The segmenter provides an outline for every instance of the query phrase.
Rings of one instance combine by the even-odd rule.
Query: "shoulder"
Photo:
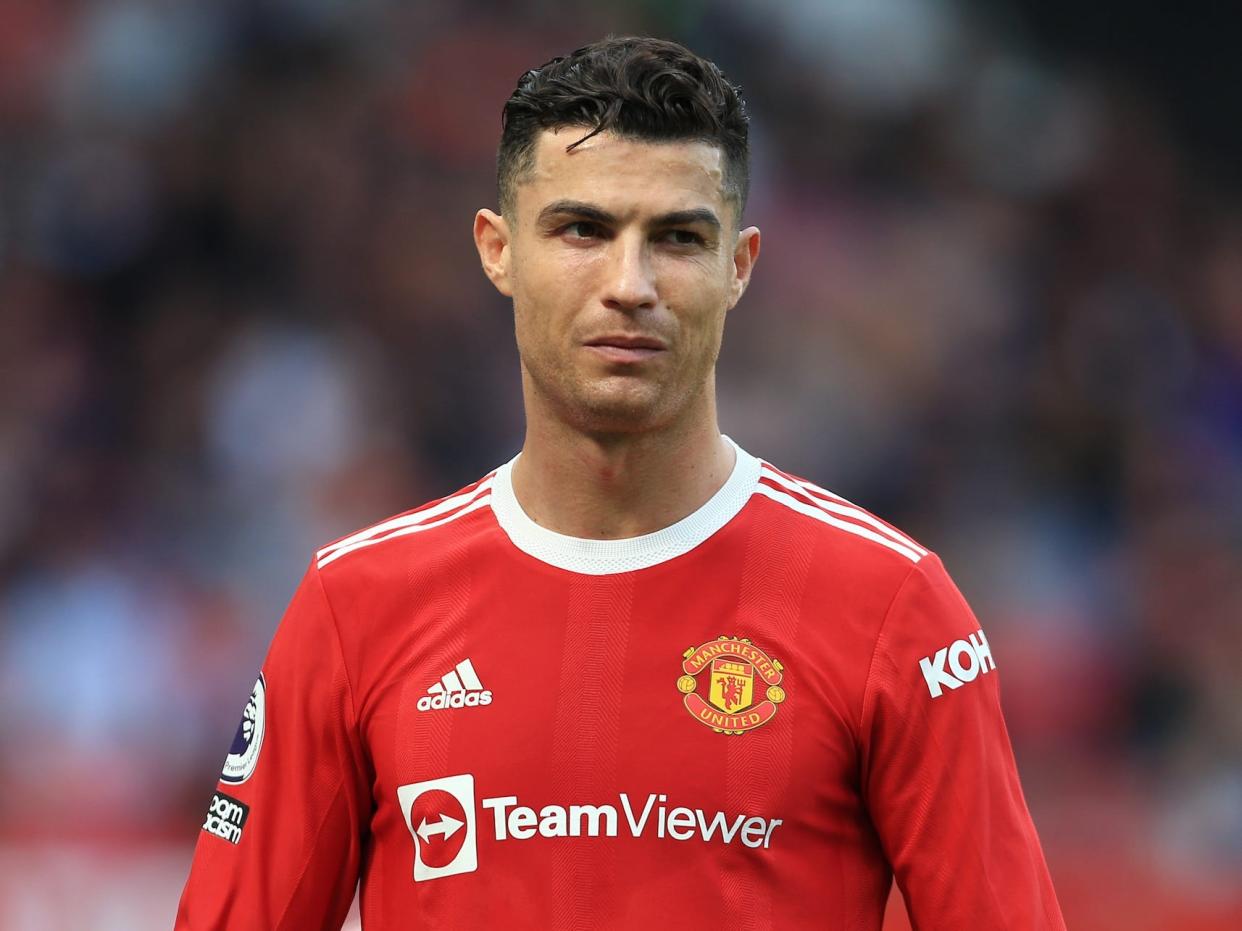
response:
[[[478,515],[490,506],[492,484],[496,474],[495,470],[453,492],[341,537],[317,550],[313,560],[314,567],[324,576],[371,575],[387,566],[398,565],[408,566],[412,549],[422,553],[460,544],[463,536],[479,530]]]
[[[932,554],[911,536],[862,507],[806,479],[783,470],[764,460],[760,460],[760,469],[754,493],[772,503],[769,511],[773,518],[797,527],[814,538],[816,545],[827,549],[835,559],[874,565],[904,575]]]
[[[868,511],[811,482],[762,462],[756,493],[771,503],[769,518],[787,527],[800,520],[803,533],[813,538],[817,557],[814,580],[848,616],[831,627],[834,649],[839,649],[847,633],[853,632],[866,673],[864,692],[901,687],[919,692],[925,685],[932,699],[996,668],[989,643],[977,617],[951,578],[939,556],[902,531]]]

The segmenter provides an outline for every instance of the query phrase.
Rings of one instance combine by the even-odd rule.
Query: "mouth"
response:
[[[665,344],[659,340],[652,337],[616,334],[597,337],[583,342],[584,347],[605,361],[623,364],[632,364],[650,359],[666,350]]]

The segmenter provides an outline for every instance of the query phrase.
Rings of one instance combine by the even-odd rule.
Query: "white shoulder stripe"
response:
[[[317,566],[321,569],[328,564],[348,553],[401,536],[412,533],[431,529],[451,522],[473,511],[490,504],[490,493],[476,491],[480,496],[470,504],[458,511],[442,519],[402,527],[384,536],[376,538],[361,539],[351,545],[339,548],[319,559]]]
[[[856,505],[847,499],[811,482],[804,479],[795,479],[796,483],[801,486],[804,490],[816,493],[818,495],[848,505]]]
[[[829,511],[867,524],[893,541],[913,550],[921,556],[926,556],[929,552],[911,539],[889,526],[863,509],[850,504],[843,499],[808,482],[794,481],[766,467],[760,473],[790,490],[801,493],[814,498],[817,505]],[[820,498],[816,493],[826,495],[836,499],[832,501]]]
[[[382,522],[320,549],[316,555],[319,560],[336,551],[347,548],[351,548],[357,543],[390,531],[422,523],[464,504],[476,495],[487,491],[491,486],[493,479],[489,477],[468,492],[456,495],[425,509]]]
[[[761,482],[756,485],[755,491],[796,511],[842,530],[859,536],[886,547],[904,556],[917,564],[926,553],[922,553],[858,524],[836,518],[820,507],[806,503]]]

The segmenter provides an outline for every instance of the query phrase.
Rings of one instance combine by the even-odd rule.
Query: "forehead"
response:
[[[565,150],[591,130],[580,126],[541,131],[535,142],[533,168],[517,187],[518,212],[538,211],[546,204],[563,198],[591,203],[617,213],[646,212],[660,213],[697,207],[711,207],[719,214],[725,209],[723,152],[718,145],[700,141],[654,141],[629,139],[609,132],[599,133],[569,151]]]

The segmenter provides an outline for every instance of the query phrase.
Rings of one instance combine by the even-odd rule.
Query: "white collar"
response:
[[[590,575],[603,575],[627,572],[654,566],[689,552],[723,527],[745,506],[758,482],[761,462],[725,436],[736,451],[736,460],[731,474],[719,490],[697,510],[671,525],[650,533],[623,539],[587,539],[560,534],[537,524],[523,510],[512,489],[511,472],[517,456],[496,471],[492,486],[491,506],[499,524],[514,545],[536,559],[567,571]]]

